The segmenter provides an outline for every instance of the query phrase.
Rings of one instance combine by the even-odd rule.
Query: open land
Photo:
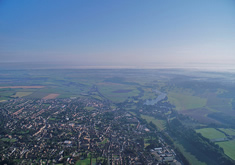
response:
[[[199,133],[200,133],[205,137],[209,139],[210,139],[225,138],[226,136],[222,133],[213,128],[204,128],[200,129],[197,129],[196,132]]]
[[[33,88],[44,88],[44,86],[4,86],[0,87],[0,89],[11,88],[11,89],[20,88],[26,89]]]
[[[54,99],[60,95],[58,94],[50,94],[46,96],[41,99]]]
[[[234,148],[235,144],[235,140],[231,140],[233,141],[218,142],[215,144],[217,144],[224,149],[225,154],[229,156],[230,157],[235,160],[235,146]]]

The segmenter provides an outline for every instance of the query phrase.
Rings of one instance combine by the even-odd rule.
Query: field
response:
[[[226,136],[221,132],[213,128],[204,128],[200,129],[197,129],[196,131],[197,133],[201,133],[202,135],[203,136],[209,139],[210,139],[225,138]]]
[[[16,94],[11,97],[17,97],[21,98],[22,97],[27,96],[33,93],[34,92],[17,92]]]
[[[206,104],[207,100],[206,98],[202,98],[197,96],[193,96],[192,93],[184,90],[175,90],[175,89],[172,91],[168,91],[168,98],[171,104],[175,105],[176,106],[176,110],[187,110],[199,108],[204,107]]]
[[[152,91],[152,89],[150,88],[141,88],[144,90],[144,94],[141,98],[141,99],[146,100],[150,99],[154,99],[158,96],[156,96],[156,92]]]
[[[234,160],[235,160],[235,140],[231,140],[233,141],[219,142],[215,143],[217,144],[224,149],[225,154],[227,155]]]
[[[25,89],[36,88],[36,89],[40,88],[44,88],[44,86],[3,86],[1,87],[0,88],[0,89],[4,89],[8,88],[12,89],[21,88]]]
[[[134,96],[138,96],[139,92],[135,87],[135,86],[128,85],[124,84],[112,83],[100,83],[98,84],[97,84],[99,92],[106,98],[107,98],[114,102],[121,102],[125,101],[128,97]]]
[[[156,125],[157,128],[161,131],[165,129],[166,127],[166,121],[164,120],[157,119],[153,117],[145,115],[141,115],[141,118],[145,119],[148,123],[151,122]]]
[[[223,128],[219,128],[219,129],[229,135],[234,135],[235,137],[235,129],[230,129],[226,128],[228,129]]]
[[[54,99],[60,95],[58,94],[50,94],[46,96],[41,99]]]

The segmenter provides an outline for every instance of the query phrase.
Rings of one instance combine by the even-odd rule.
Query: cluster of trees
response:
[[[218,164],[223,165],[231,165],[235,163],[235,162],[225,155],[223,149],[208,139],[204,137],[200,134],[195,132],[194,130],[183,125],[179,119],[175,118],[169,124],[169,130],[172,135],[178,139],[182,141],[184,141],[191,144],[194,147],[206,156],[208,160],[210,159]]]
[[[212,113],[207,116],[214,119],[215,119],[225,124],[230,127],[235,128],[235,117],[230,115],[225,114],[221,112],[214,112],[216,113]]]

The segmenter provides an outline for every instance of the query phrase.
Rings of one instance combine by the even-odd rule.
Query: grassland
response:
[[[27,96],[33,93],[34,92],[17,92],[16,94],[11,97],[17,97],[21,98],[22,97]]]
[[[26,89],[31,88],[37,88],[35,89],[40,88],[44,88],[44,86],[1,86],[0,89],[4,89],[9,88],[13,89],[20,88]]]
[[[233,141],[219,142],[215,143],[217,144],[224,149],[225,154],[231,158],[231,159],[235,160],[235,140],[231,140]]]
[[[219,128],[219,129],[229,135],[235,135],[235,129],[227,128]]]
[[[54,99],[60,95],[58,94],[52,94],[54,93],[50,94],[42,98],[43,99]]]
[[[121,102],[125,101],[128,97],[134,96],[138,96],[139,92],[135,87],[136,86],[124,85],[126,84],[110,83],[100,83],[96,85],[98,85],[98,88],[101,94],[105,97],[109,99],[114,102]]]
[[[205,106],[207,102],[207,100],[206,98],[202,98],[197,96],[192,96],[194,95],[190,92],[185,90],[175,90],[175,89],[171,91],[168,91],[168,98],[171,104],[175,105],[176,106],[176,110],[186,110],[200,108]]]
[[[213,128],[204,128],[200,129],[197,129],[196,131],[197,133],[201,133],[202,135],[203,136],[209,139],[210,139],[225,138],[226,136],[221,132]]]
[[[157,119],[153,117],[145,115],[141,115],[141,118],[145,119],[148,123],[151,122],[156,125],[157,128],[161,131],[165,129],[166,127],[166,121],[164,120]]]
[[[157,97],[155,92],[153,92],[151,88],[142,88],[144,91],[144,95],[140,98],[144,100],[155,99]]]

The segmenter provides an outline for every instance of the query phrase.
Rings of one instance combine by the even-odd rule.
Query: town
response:
[[[17,164],[89,164],[112,165],[121,164],[125,165],[134,164],[169,164],[180,165],[182,162],[179,157],[173,146],[166,142],[164,133],[155,126],[152,122],[148,122],[137,114],[126,110],[125,107],[135,103],[129,102],[118,104],[111,104],[109,101],[93,99],[88,97],[78,98],[80,97],[72,97],[60,99],[36,99],[16,98],[0,104],[1,108],[1,118],[0,153],[1,161],[10,164],[12,163]],[[159,102],[158,111],[149,111],[145,108],[149,106],[143,104],[137,112],[145,115],[153,115],[157,114],[164,116],[166,112],[171,111],[171,106],[164,103]],[[150,107],[157,109],[155,105]]]

